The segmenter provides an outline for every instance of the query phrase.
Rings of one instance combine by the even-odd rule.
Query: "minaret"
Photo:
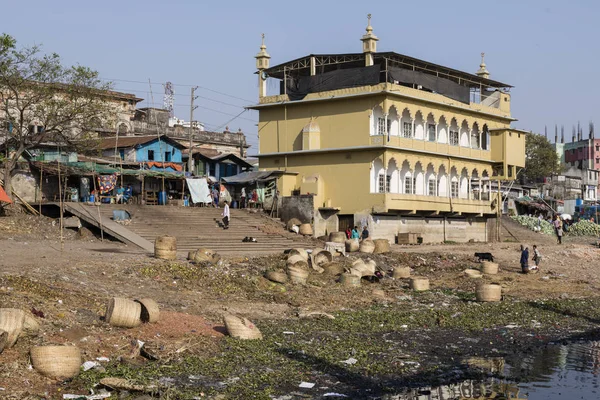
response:
[[[363,43],[363,52],[365,55],[365,66],[371,66],[374,64],[373,55],[376,51],[376,46],[379,39],[372,33],[373,29],[371,25],[371,14],[368,14],[368,25],[366,28],[366,34],[362,36],[361,40]]]
[[[548,138],[547,131],[547,127],[545,124],[544,133],[546,139]]]
[[[558,142],[558,128],[556,123],[555,126],[555,139],[554,143],[557,144]]]
[[[561,143],[563,144],[565,143],[564,130],[564,125],[561,125]]]
[[[264,71],[269,68],[270,59],[270,55],[266,52],[266,46],[264,40],[265,36],[263,32],[262,37],[262,42],[260,48],[260,52],[255,56],[256,60],[256,65],[258,72],[259,94],[259,98],[266,96],[266,81],[267,77]]]
[[[485,53],[482,52],[481,55],[481,61],[480,68],[477,72],[476,74],[481,77],[484,78],[488,79],[490,75],[489,72],[486,67],[485,60],[484,62]]]
[[[572,128],[572,142],[574,143],[576,140],[576,128],[574,125]]]
[[[591,121],[590,120],[589,127],[589,139],[594,139],[594,123]]]
[[[577,135],[578,141],[581,141],[582,139],[582,131],[580,126],[580,122],[578,120],[577,131]]]

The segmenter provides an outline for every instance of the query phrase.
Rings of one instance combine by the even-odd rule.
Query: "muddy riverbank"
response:
[[[225,259],[220,263],[194,265],[184,260],[168,261],[156,260],[128,246],[113,242],[102,243],[93,237],[69,236],[62,251],[51,226],[44,226],[42,238],[36,236],[37,226],[30,229],[19,222],[6,227],[0,242],[0,305],[43,312],[39,335],[20,338],[16,345],[0,354],[0,397],[12,399],[60,399],[66,394],[112,393],[112,398],[139,398],[144,395],[160,398],[182,399],[203,398],[276,399],[348,397],[353,398],[385,398],[417,388],[458,383],[466,380],[501,376],[501,364],[517,365],[523,357],[533,357],[554,344],[596,340],[600,315],[600,299],[597,295],[600,282],[600,254],[584,237],[571,240],[559,247],[540,237],[544,259],[541,272],[530,276],[518,273],[518,243],[476,244],[398,247],[386,255],[355,255],[334,260],[347,268],[356,257],[372,258],[385,273],[398,266],[410,266],[413,274],[429,277],[432,290],[420,294],[410,290],[407,280],[386,278],[351,288],[337,284],[335,276],[312,273],[306,285],[276,284],[263,278],[265,271],[285,267],[285,256],[279,253],[270,257]],[[29,367],[29,348],[39,344],[74,344],[81,348],[84,361],[97,361],[99,365],[66,382],[46,379]],[[161,321],[130,329],[110,327],[103,319],[108,299],[115,296],[131,298],[153,297],[163,310]],[[261,341],[240,341],[226,336],[221,317],[227,312],[250,318],[264,334]],[[500,265],[500,274],[470,279],[462,271],[479,266],[472,253],[483,250],[492,252]],[[502,285],[504,298],[499,303],[477,303],[473,292],[480,281]],[[116,389],[98,384],[105,377],[122,378],[137,386],[135,390]],[[528,379],[527,370],[510,379]]]

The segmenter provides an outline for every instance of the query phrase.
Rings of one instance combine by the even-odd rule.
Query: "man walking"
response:
[[[228,201],[224,201],[224,205],[223,214],[222,212],[223,219],[224,229],[228,229],[229,228],[230,212]]]

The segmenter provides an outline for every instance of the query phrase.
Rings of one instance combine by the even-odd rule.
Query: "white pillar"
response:
[[[436,123],[435,124],[435,142],[437,143],[439,142],[439,138],[438,125],[440,124]]]
[[[415,136],[415,119],[413,119],[415,118],[411,119],[411,127],[412,125],[411,132],[411,138],[414,138]]]

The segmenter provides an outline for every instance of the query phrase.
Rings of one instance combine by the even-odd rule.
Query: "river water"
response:
[[[469,380],[442,386],[407,389],[404,393],[385,397],[386,400],[445,400],[477,398],[482,399],[524,399],[533,400],[578,399],[593,400],[600,399],[600,342],[587,342],[567,345],[550,345],[534,355],[529,355],[513,360],[498,358],[482,359],[464,359],[464,364],[472,368],[487,372],[491,375],[503,375],[502,379],[490,377],[482,381]]]

